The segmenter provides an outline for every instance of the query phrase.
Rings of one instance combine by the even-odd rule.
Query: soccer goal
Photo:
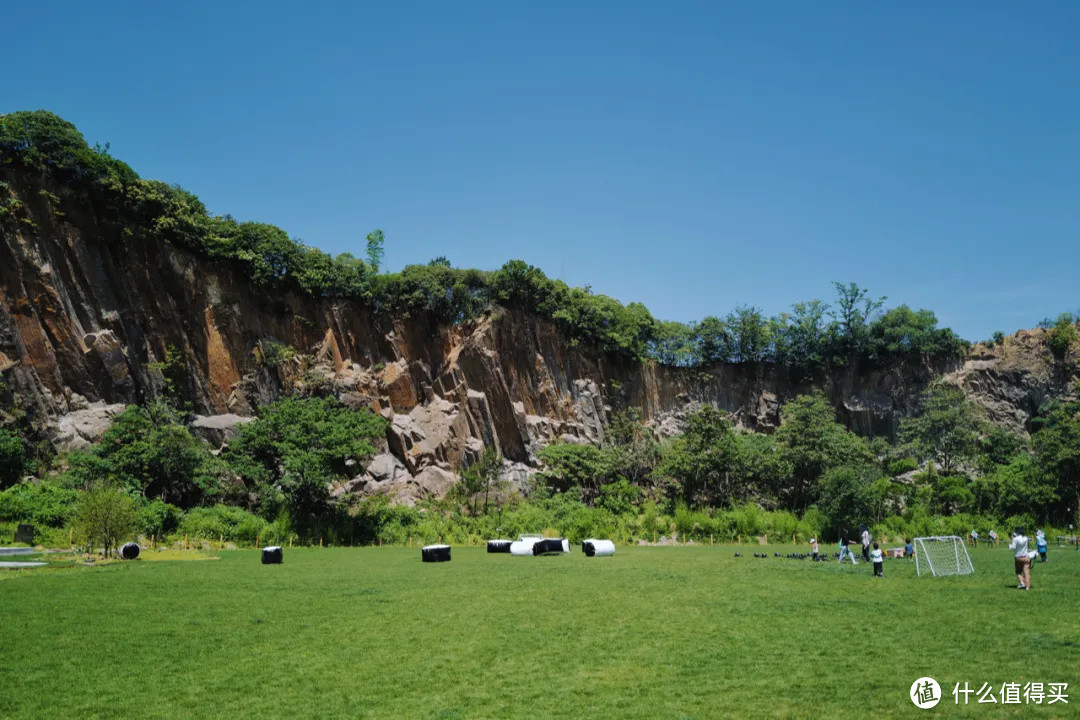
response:
[[[1080,549],[1080,537],[1072,536],[1060,535],[1056,536],[1057,544],[1059,548],[1069,545],[1073,545]]]
[[[959,536],[938,536],[936,537],[917,537],[914,541],[917,574],[921,575],[927,572],[934,576],[973,574],[974,570],[964,542]]]

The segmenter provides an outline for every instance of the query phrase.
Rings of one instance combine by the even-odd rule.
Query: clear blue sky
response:
[[[377,226],[388,233],[386,264],[392,269],[445,254],[457,266],[493,267],[521,257],[570,282],[628,301],[643,300],[658,318],[692,320],[747,302],[775,314],[799,299],[832,299],[832,280],[853,280],[896,303],[928,308],[969,340],[1033,325],[1044,316],[1080,309],[1080,2],[784,2],[290,3],[260,2],[19,2],[3,9],[5,72],[0,111],[49,108],[77,124],[90,142],[106,142],[142,175],[177,183],[200,196],[212,211],[277,224],[299,239],[332,252],[363,253],[363,235]]]

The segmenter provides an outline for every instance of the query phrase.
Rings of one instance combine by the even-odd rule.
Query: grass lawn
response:
[[[931,713],[962,717],[1077,717],[1080,712],[1080,552],[1051,546],[1050,563],[1034,566],[1032,592],[1017,591],[1008,549],[973,551],[976,575],[962,578],[918,578],[907,560],[887,560],[884,579],[873,579],[870,566],[744,557],[758,548],[743,546],[737,559],[732,547],[619,548],[614,558],[586,558],[576,546],[568,557],[520,558],[455,547],[452,563],[421,564],[419,548],[287,549],[283,566],[262,566],[254,551],[225,551],[213,562],[139,561],[95,567],[0,571],[0,718],[158,717],[529,718],[924,717],[907,697],[912,681],[927,674],[940,682],[945,698]],[[975,686],[1013,682],[1069,682],[1069,705],[955,705],[951,690],[957,681]]]

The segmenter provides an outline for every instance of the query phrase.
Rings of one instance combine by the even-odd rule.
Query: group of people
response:
[[[1029,550],[1029,540],[1024,533],[1024,529],[1018,527],[1012,534],[1009,548],[1014,551],[1015,569],[1018,580],[1018,589],[1030,590],[1031,585],[1030,574],[1031,564],[1035,556],[1040,557],[1042,562],[1047,562],[1047,541],[1043,530],[1037,529],[1035,540],[1036,550]],[[867,526],[863,525],[860,529],[861,548],[864,561],[873,563],[873,573],[875,577],[883,577],[883,564],[884,554],[877,542],[873,542]],[[846,558],[854,565],[858,564],[856,559],[849,546],[850,542],[848,530],[844,529],[839,534],[838,551],[838,563],[843,563]],[[914,550],[911,539],[905,539],[904,556],[910,558],[914,556]],[[819,546],[816,538],[811,538],[810,542],[812,555],[815,560],[819,558]],[[973,528],[970,534],[973,545],[977,545],[979,534]],[[998,534],[991,529],[988,535],[991,542],[996,545]]]
[[[864,561],[873,563],[874,576],[883,578],[883,565],[884,553],[876,542],[871,543],[872,539],[867,527],[863,525],[860,529],[860,536]],[[842,563],[847,558],[854,566],[858,563],[849,547],[850,541],[848,537],[848,531],[845,529],[840,531],[838,563]],[[816,538],[811,538],[810,542],[812,555],[815,560],[819,558],[819,546]],[[910,548],[910,539],[906,547]]]

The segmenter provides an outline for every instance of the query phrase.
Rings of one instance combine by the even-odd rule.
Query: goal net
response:
[[[916,537],[914,543],[917,575],[928,573],[934,576],[973,574],[974,570],[964,542],[959,536],[939,536],[937,537]]]

